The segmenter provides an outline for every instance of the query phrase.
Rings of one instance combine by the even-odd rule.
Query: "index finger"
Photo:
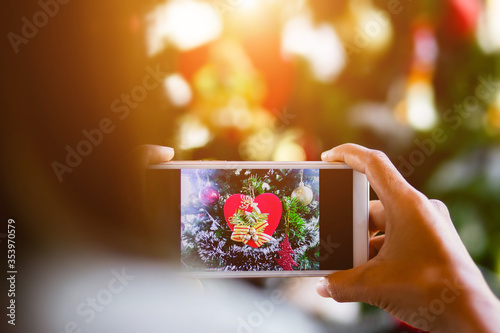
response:
[[[374,235],[380,231],[385,232],[386,230],[386,219],[384,206],[382,204],[380,200],[369,201],[369,226],[370,236]]]
[[[412,189],[411,187],[383,152],[366,148],[355,144],[343,144],[323,153],[321,160],[333,162],[344,162],[356,171],[366,174],[368,180],[371,186],[377,194],[382,202],[399,198],[399,192]]]

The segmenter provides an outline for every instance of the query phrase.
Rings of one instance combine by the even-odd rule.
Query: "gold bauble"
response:
[[[295,189],[294,190],[291,195],[292,199],[295,198],[304,205],[308,205],[312,202],[313,198],[313,192],[311,188],[303,185],[302,183],[300,186]]]

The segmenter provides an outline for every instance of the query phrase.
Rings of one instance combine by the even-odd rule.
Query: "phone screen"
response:
[[[349,169],[189,169],[148,170],[149,186],[155,188],[155,203],[160,213],[158,223],[165,225],[168,231],[174,260],[178,260],[183,271],[196,273],[219,272],[329,271],[353,268],[353,171]]]

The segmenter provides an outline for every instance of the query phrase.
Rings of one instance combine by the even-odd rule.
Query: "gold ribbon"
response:
[[[232,240],[238,242],[242,242],[246,245],[249,240],[253,240],[258,247],[271,240],[271,236],[263,232],[266,227],[268,226],[268,222],[261,222],[252,227],[243,225],[239,225],[235,226],[231,238]]]
[[[252,198],[248,196],[244,196],[242,195],[241,199],[241,203],[239,207],[240,209],[245,210],[250,206],[257,212],[260,214],[261,212],[259,208],[258,207],[258,203],[254,202]]]

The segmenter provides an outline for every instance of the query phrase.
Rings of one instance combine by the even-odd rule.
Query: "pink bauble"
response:
[[[199,198],[203,205],[208,206],[212,206],[218,202],[220,195],[218,191],[213,187],[211,186],[207,186],[202,189],[199,193]]]

